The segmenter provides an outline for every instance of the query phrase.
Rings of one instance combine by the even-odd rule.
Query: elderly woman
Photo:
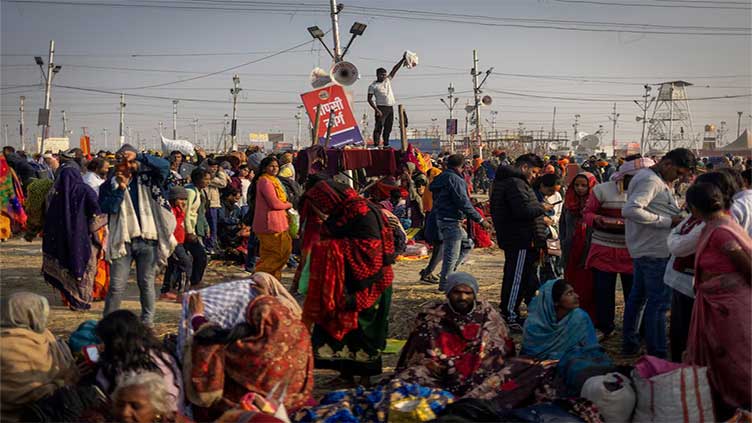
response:
[[[301,286],[308,286],[303,312],[303,321],[315,323],[312,336],[317,368],[326,368],[340,371],[344,378],[351,379],[354,374],[366,377],[381,374],[381,351],[385,348],[393,277],[392,265],[395,259],[394,237],[390,226],[378,207],[347,186],[328,179],[319,181],[305,192],[302,200],[306,207],[310,207],[322,218],[321,237],[310,253],[310,271],[301,278]]]
[[[115,390],[112,395],[113,417],[116,421],[126,423],[175,422],[176,412],[171,407],[170,395],[162,375],[154,372],[128,372],[120,376]]]
[[[0,381],[0,417],[3,422],[18,421],[20,411],[23,407],[48,396],[64,385],[74,383],[79,376],[71,352],[66,344],[57,340],[46,327],[49,314],[49,305],[46,298],[29,292],[20,292],[6,296],[2,303],[0,326]]]
[[[228,330],[206,319],[204,315],[204,305],[200,294],[194,293],[189,297],[188,308],[192,316],[191,323],[195,331],[189,353],[185,355],[186,396],[195,406],[195,417],[200,421],[213,421],[229,410],[238,407],[248,393],[267,396],[276,391],[285,391],[284,404],[289,411],[300,408],[310,399],[313,388],[313,358],[310,336],[307,329],[291,310],[276,297],[268,295],[260,295],[250,302],[246,310],[245,321]]]

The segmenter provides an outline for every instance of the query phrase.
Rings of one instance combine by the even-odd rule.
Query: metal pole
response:
[[[103,129],[104,137],[104,142],[105,146],[108,146],[108,132],[107,128],[105,128]]]
[[[480,114],[480,100],[479,96],[480,92],[478,84],[478,77],[479,73],[478,68],[478,58],[477,51],[475,48],[473,51],[473,76],[474,98],[474,108],[476,124],[476,140],[478,149],[478,153],[481,159],[482,159],[481,137],[480,133],[481,129]]]
[[[616,130],[617,122],[619,115],[616,111],[617,111],[617,107],[616,103],[614,103],[613,108],[612,121],[613,119],[612,140],[612,155],[615,156],[616,154]]]
[[[233,78],[234,88],[230,90],[233,97],[233,102],[231,130],[231,150],[237,150],[237,139],[236,135],[237,127],[237,120],[236,116],[237,108],[237,97],[241,89],[239,86],[239,77],[236,73]]]
[[[177,115],[178,111],[177,110],[178,100],[173,100],[173,139],[175,140],[179,139],[177,137]]]
[[[193,122],[194,132],[194,145],[198,145],[198,122],[199,124],[198,118],[194,118]]]
[[[40,153],[44,151],[45,143],[45,139],[47,138],[49,129],[49,111],[50,107],[51,85],[54,66],[53,62],[54,56],[54,40],[51,40],[50,43],[49,52],[48,69],[46,77],[45,94],[45,98],[44,109],[47,110],[48,114],[46,123],[43,127],[42,134],[42,138],[40,146]]]
[[[4,138],[5,144],[3,145],[9,145],[8,142],[8,124],[4,124]]]
[[[124,113],[126,105],[125,100],[125,94],[121,92],[120,101],[120,113],[119,118],[120,116],[119,129],[119,142],[121,146],[125,143],[124,128]]]
[[[578,121],[580,117],[580,115],[579,114],[575,114],[574,117],[575,117],[575,121],[573,125],[574,131],[573,138],[573,142],[576,141],[577,141],[578,127],[579,123]]]
[[[450,122],[453,118],[453,110],[455,105],[455,101],[453,93],[455,91],[452,83],[450,83],[448,89],[449,93],[448,97],[449,101],[449,116]],[[454,148],[455,134],[450,134],[450,152],[454,154]],[[455,126],[455,133],[456,131],[456,124]]]
[[[737,133],[737,139],[741,134],[741,129],[740,131],[741,123],[741,118],[743,113],[742,111],[738,111],[737,114],[738,114]]]
[[[332,32],[334,44],[334,59],[335,63],[341,61],[340,54],[340,42],[338,22],[338,14],[336,0],[330,0],[330,11],[332,23]]]
[[[65,118],[65,110],[63,110],[59,111],[63,114],[63,138],[65,138],[68,134],[68,119]]]
[[[554,106],[553,110],[552,125],[552,129],[551,134],[550,141],[553,141],[556,136],[555,128],[556,114],[556,107]],[[544,149],[548,149],[548,145],[545,145]]]
[[[295,117],[297,121],[297,127],[296,146],[296,150],[300,150],[300,143],[302,127],[302,119],[301,112],[300,110],[296,113]]]
[[[24,127],[24,114],[25,100],[25,96],[20,96],[20,104],[19,109],[20,115],[19,126],[20,144],[21,150],[25,150]]]
[[[672,82],[670,89],[670,98],[669,125],[668,148],[669,151],[671,151],[673,146],[672,141],[673,119],[673,104],[674,100],[673,95],[673,89],[674,87]]]
[[[647,122],[646,119],[648,107],[649,92],[651,88],[649,85],[645,85],[645,95],[643,96],[644,100],[644,105],[642,108],[643,112],[642,123],[642,130],[640,148],[640,152],[643,156],[645,153],[645,135]]]

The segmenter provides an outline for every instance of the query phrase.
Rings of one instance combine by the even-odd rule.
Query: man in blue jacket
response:
[[[104,316],[119,309],[127,284],[132,261],[136,262],[136,278],[140,293],[140,299],[142,310],[141,319],[148,327],[153,324],[155,308],[155,279],[157,268],[165,263],[176,243],[172,235],[176,225],[175,218],[169,210],[163,192],[170,171],[168,161],[158,157],[139,153],[132,145],[124,144],[117,153],[121,158],[113,173],[100,187],[99,200],[101,211],[109,214],[109,237],[106,252],[106,259],[111,262],[110,273],[110,287],[106,297]]]
[[[448,157],[446,161],[446,171],[442,173],[430,184],[429,188],[433,195],[433,206],[432,213],[436,213],[436,217],[439,231],[439,237],[443,243],[444,253],[439,285],[439,290],[443,292],[446,287],[446,276],[450,273],[454,272],[472,247],[472,243],[462,225],[462,221],[467,217],[477,222],[487,229],[491,228],[490,223],[482,218],[470,201],[467,185],[461,173],[465,160],[461,154],[455,154]]]

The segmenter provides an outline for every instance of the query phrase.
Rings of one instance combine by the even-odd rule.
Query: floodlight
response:
[[[359,36],[363,35],[364,32],[367,27],[367,25],[362,23],[356,22],[351,26],[350,33]]]
[[[318,26],[307,27],[308,32],[310,33],[312,37],[317,39],[321,39],[323,38],[325,34]]]

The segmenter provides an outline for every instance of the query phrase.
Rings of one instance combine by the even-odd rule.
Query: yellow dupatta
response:
[[[275,189],[275,192],[279,200],[283,202],[287,202],[287,194],[279,179],[275,176],[273,176],[266,174],[264,174],[259,177],[265,179],[272,183]]]

